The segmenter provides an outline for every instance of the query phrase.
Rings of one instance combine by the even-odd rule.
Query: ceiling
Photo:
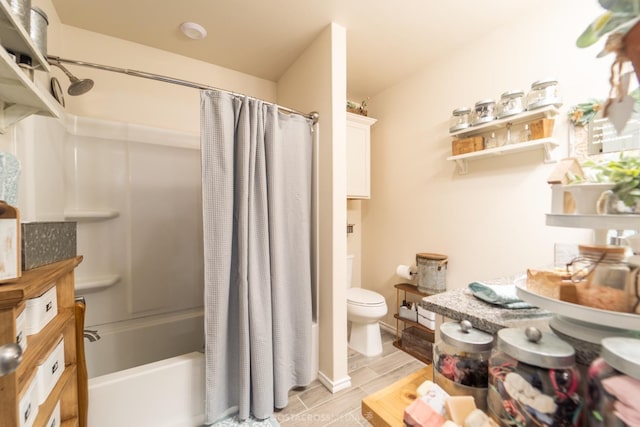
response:
[[[275,82],[331,21],[347,28],[348,95],[373,96],[424,67],[428,62],[450,51],[464,46],[466,41],[475,38],[506,22],[526,16],[528,10],[541,9],[540,0],[296,0],[117,0],[99,1],[77,0],[52,0],[62,23],[183,55]],[[196,22],[207,28],[208,36],[202,40],[187,39],[179,30],[179,25],[187,20]]]

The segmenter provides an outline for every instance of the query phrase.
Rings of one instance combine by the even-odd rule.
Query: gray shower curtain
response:
[[[249,417],[263,419],[272,415],[273,409],[286,407],[288,391],[295,386],[308,384],[311,380],[311,328],[312,324],[311,267],[311,208],[312,134],[311,121],[301,116],[281,114],[277,107],[257,100],[216,91],[202,91],[201,96],[201,128],[205,296],[206,423],[210,424],[236,411],[240,420]]]

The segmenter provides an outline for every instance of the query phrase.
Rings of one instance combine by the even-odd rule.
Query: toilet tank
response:
[[[353,265],[354,255],[347,255],[347,289],[351,288],[352,284],[353,270]]]

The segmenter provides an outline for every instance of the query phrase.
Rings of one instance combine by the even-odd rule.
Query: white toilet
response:
[[[348,280],[347,287],[347,318],[351,323],[351,330],[349,342],[349,347],[358,352],[368,357],[378,355],[382,353],[381,335],[378,321],[387,314],[387,306],[384,297],[376,292],[360,288],[352,288],[353,255],[347,255]]]

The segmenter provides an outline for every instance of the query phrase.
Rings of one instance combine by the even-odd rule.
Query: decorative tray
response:
[[[633,330],[640,331],[640,315],[636,314],[619,312],[593,308],[559,300],[537,294],[527,289],[526,282],[526,278],[516,280],[516,292],[519,298],[541,308],[568,318],[576,319],[590,324],[599,325],[628,330]]]

